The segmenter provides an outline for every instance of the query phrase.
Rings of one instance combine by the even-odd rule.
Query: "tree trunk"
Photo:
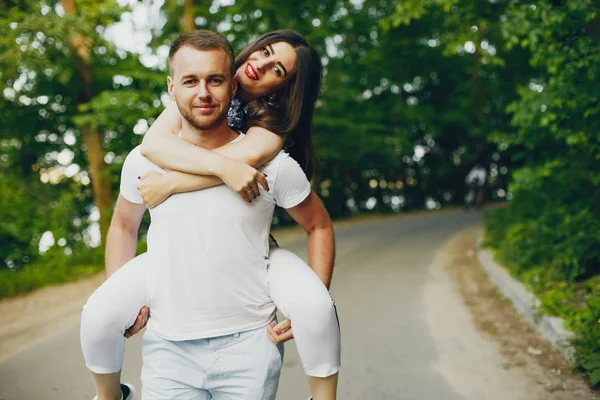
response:
[[[480,26],[477,32],[478,38],[475,47],[473,69],[471,79],[471,85],[474,123],[472,126],[477,132],[475,161],[481,163],[483,159],[487,159],[487,133],[488,133],[486,117],[484,110],[486,101],[480,74],[482,62],[482,57],[480,45],[485,36],[485,28]]]
[[[100,222],[101,240],[104,244],[110,221],[110,209],[112,201],[112,190],[109,179],[107,166],[104,160],[104,151],[100,132],[92,128],[90,124],[87,123],[80,127],[86,149],[86,154],[93,191],[94,201],[100,212]],[[92,88],[93,76],[90,61],[90,56],[93,45],[91,39],[78,34],[73,34],[69,39],[70,48],[76,55],[75,67],[83,83],[76,100],[77,104],[84,104],[92,100],[93,93]],[[60,0],[66,15],[74,15],[76,11],[75,0]]]
[[[194,0],[185,0],[183,14],[182,27],[183,33],[187,33],[195,30],[194,13]]]

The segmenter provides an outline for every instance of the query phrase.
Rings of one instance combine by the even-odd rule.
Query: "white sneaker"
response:
[[[134,400],[135,396],[135,390],[133,386],[133,385],[126,383],[122,383],[120,384],[121,392],[121,400]],[[93,400],[97,400],[98,398],[96,395],[93,399]]]

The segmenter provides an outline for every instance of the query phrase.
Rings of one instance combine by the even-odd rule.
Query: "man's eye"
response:
[[[213,84],[219,84],[223,82],[219,79],[212,79],[208,81]]]
[[[185,84],[190,84],[194,82],[193,80],[188,80],[183,83]]]

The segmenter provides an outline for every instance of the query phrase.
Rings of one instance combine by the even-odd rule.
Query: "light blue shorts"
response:
[[[275,399],[283,360],[283,345],[277,346],[268,339],[265,327],[252,330],[213,338],[185,341],[167,341],[147,329],[143,337],[142,400],[270,400]]]

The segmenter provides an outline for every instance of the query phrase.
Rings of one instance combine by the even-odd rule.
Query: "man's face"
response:
[[[237,81],[231,75],[231,69],[230,60],[224,50],[220,49],[208,50],[198,50],[188,46],[183,46],[172,57],[170,67],[172,76],[168,76],[168,88],[170,96],[174,99],[183,117],[195,128],[201,130],[213,129],[225,120],[231,100],[237,88]]]

